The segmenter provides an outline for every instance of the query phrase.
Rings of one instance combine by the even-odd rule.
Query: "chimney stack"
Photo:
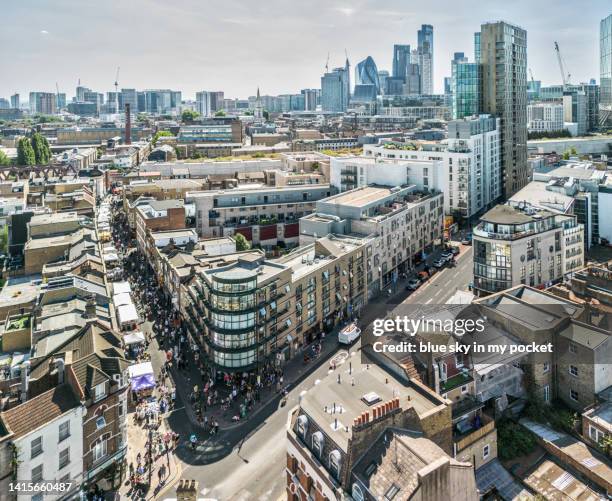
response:
[[[30,368],[30,361],[24,361],[21,365],[21,393],[20,398],[22,402],[26,402],[29,388]]]
[[[60,358],[59,358],[55,360],[55,368],[57,369],[58,385],[64,384],[65,380],[65,366],[64,362],[65,361]]]
[[[131,122],[130,103],[126,103],[125,106],[125,112],[126,118],[125,116],[126,121],[125,128],[125,144],[127,145],[131,145]]]

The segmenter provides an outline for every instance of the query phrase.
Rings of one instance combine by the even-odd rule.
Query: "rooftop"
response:
[[[381,201],[393,194],[392,188],[384,187],[367,186],[359,189],[349,191],[329,198],[325,200],[328,203],[333,203],[341,205],[347,205],[360,208],[368,205],[374,202]]]
[[[356,356],[347,361],[339,370],[331,373],[319,382],[315,383],[316,387],[304,394],[300,405],[301,409],[309,415],[334,442],[344,450],[347,448],[354,419],[363,413],[372,410],[372,405],[368,405],[364,399],[365,394],[375,394],[377,398],[376,403],[389,401],[399,397],[401,408],[413,407],[419,416],[443,404],[443,399],[437,399],[411,382],[403,383],[377,365],[361,363],[360,357]],[[352,374],[348,372],[348,363],[352,364]],[[332,412],[335,404],[337,413]],[[341,382],[337,383],[340,375]]]
[[[11,409],[0,414],[0,418],[6,427],[8,432],[14,433],[15,439],[23,436],[45,425],[81,404],[72,389],[68,384],[63,384],[47,391]]]
[[[481,221],[499,224],[518,225],[528,223],[534,221],[534,217],[526,212],[510,205],[502,204],[504,205],[497,205],[481,217]],[[537,212],[544,217],[553,215],[549,212],[541,210]]]

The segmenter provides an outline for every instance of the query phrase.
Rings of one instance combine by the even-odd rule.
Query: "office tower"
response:
[[[612,14],[600,21],[600,106],[605,115],[601,117],[606,121],[612,120]]]
[[[127,104],[131,105],[130,106],[131,113],[134,113],[138,111],[138,102],[137,93],[136,89],[130,89],[122,88],[119,97],[119,101],[120,109],[124,109]]]
[[[57,93],[57,98],[56,96],[58,110],[64,109],[66,108],[67,102],[66,93]]]
[[[418,52],[421,80],[421,93],[427,95],[433,94],[433,83],[434,79],[433,70],[433,27],[430,25],[422,25],[421,30],[418,31]]]
[[[9,109],[10,107],[10,101],[5,98],[0,98],[0,109]]]
[[[11,108],[15,109],[19,109],[20,107],[20,97],[19,93],[15,93],[15,94],[11,96],[10,100],[11,104]]]
[[[32,113],[47,114],[55,114],[57,111],[57,98],[55,93],[43,92],[30,92],[29,98],[30,110]]]
[[[556,132],[564,129],[564,106],[556,102],[539,102],[527,105],[528,128],[528,132]]]
[[[454,121],[462,118],[480,114],[482,102],[481,96],[482,78],[482,74],[481,65],[476,63],[469,63],[465,57],[451,62],[452,72],[451,82],[452,104],[452,114]]]
[[[345,67],[334,68],[331,72],[325,73],[321,79],[321,103],[323,111],[343,112],[347,110],[350,97],[350,90],[349,63],[347,58]]]
[[[367,58],[357,64],[355,68],[355,86],[362,85],[374,86],[376,94],[380,94],[380,84],[377,67],[372,57],[368,56]]]
[[[578,90],[566,90],[563,94],[564,122],[576,124],[576,135],[581,136],[587,132],[587,98],[585,92]]]
[[[304,110],[308,111],[312,111],[316,110],[318,97],[318,89],[301,89],[301,93],[304,97]]]
[[[452,77],[444,77],[444,94],[447,95],[453,94],[452,93]]]
[[[85,102],[85,93],[87,92],[91,92],[91,89],[90,89],[80,85],[76,87],[76,101],[79,102]]]
[[[481,111],[501,118],[502,162],[502,193],[505,198],[510,197],[529,182],[530,174],[527,162],[527,32],[523,29],[505,22],[499,21],[481,25],[480,44],[480,59],[482,67],[482,106]]]
[[[404,86],[403,87],[403,95],[420,95],[422,92],[422,83],[421,66],[416,63],[408,63],[407,73]]]
[[[392,77],[397,78],[405,78],[407,72],[407,68],[410,61],[410,53],[411,55],[410,45],[394,45],[393,50]]]
[[[403,93],[405,81],[405,76],[401,77],[389,77],[386,79],[385,94],[388,95],[402,95]]]
[[[387,83],[387,79],[388,79],[390,75],[388,71],[384,70],[380,70],[379,72],[378,70],[378,75],[380,88],[380,92],[381,94],[385,94],[386,93]]]
[[[457,61],[464,60],[465,58],[465,53],[463,52],[455,52],[453,56],[453,61]]]
[[[208,117],[213,115],[218,111],[223,110],[224,92],[220,91],[202,91],[196,93],[196,110],[201,116]]]
[[[540,99],[541,88],[542,88],[540,80],[529,80],[528,82],[527,93],[528,101],[536,101]]]

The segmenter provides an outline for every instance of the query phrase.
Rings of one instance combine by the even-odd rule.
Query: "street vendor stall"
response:
[[[123,331],[131,331],[136,330],[139,321],[139,317],[136,308],[133,303],[117,306],[117,316],[120,328]]]
[[[144,353],[145,339],[144,334],[140,331],[133,331],[123,337],[123,342],[128,355],[132,359],[136,358]]]
[[[128,367],[128,372],[130,380],[132,402],[135,402],[142,398],[150,397],[156,384],[153,368],[151,362],[142,362]]]

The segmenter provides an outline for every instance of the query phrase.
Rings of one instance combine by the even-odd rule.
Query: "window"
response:
[[[604,438],[604,434],[602,431],[591,425],[589,425],[589,436],[594,442],[599,443]]]
[[[490,448],[489,444],[488,444],[483,447],[483,456],[482,454],[483,459],[487,459],[490,454]]]
[[[548,373],[550,370],[550,364],[548,362],[544,362],[543,365],[543,373]]]
[[[463,385],[461,388],[461,393],[463,394],[468,393],[468,385]]]
[[[32,496],[31,501],[44,501],[44,495],[41,493],[35,494],[37,495]]]
[[[569,368],[569,373],[573,376],[577,377],[578,375],[578,369],[576,366],[572,365],[570,365]]]
[[[69,464],[70,460],[70,451],[69,447],[64,450],[61,451],[59,455],[59,468],[60,470],[67,466]]]
[[[577,345],[575,343],[571,342],[570,341],[569,348],[569,352],[572,353],[577,353]]]
[[[42,437],[38,437],[32,441],[31,444],[31,459],[34,458],[43,452],[43,448]]]
[[[397,484],[393,483],[385,493],[384,495],[384,499],[385,501],[389,501],[393,500],[400,490],[400,488]]]
[[[32,482],[38,482],[42,481],[43,477],[43,464],[40,464],[31,470],[31,478]]]
[[[98,401],[100,400],[106,396],[106,390],[105,383],[100,383],[94,387],[94,401]]]
[[[570,398],[575,401],[578,401],[579,399],[578,391],[577,393],[574,389],[570,389]]]
[[[106,422],[104,416],[101,416],[96,419],[96,429],[98,430],[106,426]]]
[[[544,400],[545,402],[549,402],[550,400],[550,387],[549,385],[545,385],[544,388]]]
[[[333,450],[329,456],[329,463],[330,469],[335,478],[339,478],[340,468],[340,462],[341,456],[339,450]]]
[[[312,445],[313,451],[317,456],[319,458],[323,449],[323,436],[321,432],[317,430],[312,436]]]
[[[297,427],[299,434],[303,437],[305,437],[308,426],[308,418],[304,415],[300,415],[298,418],[297,423]]]
[[[352,486],[352,497],[354,501],[363,501],[364,499],[363,493],[360,487],[356,482]]]
[[[91,448],[93,456],[93,462],[97,461],[103,458],[107,453],[107,443],[106,436],[104,436],[93,443]]]
[[[59,442],[61,442],[70,436],[70,423],[71,422],[67,421],[65,422],[60,424],[59,429]]]

